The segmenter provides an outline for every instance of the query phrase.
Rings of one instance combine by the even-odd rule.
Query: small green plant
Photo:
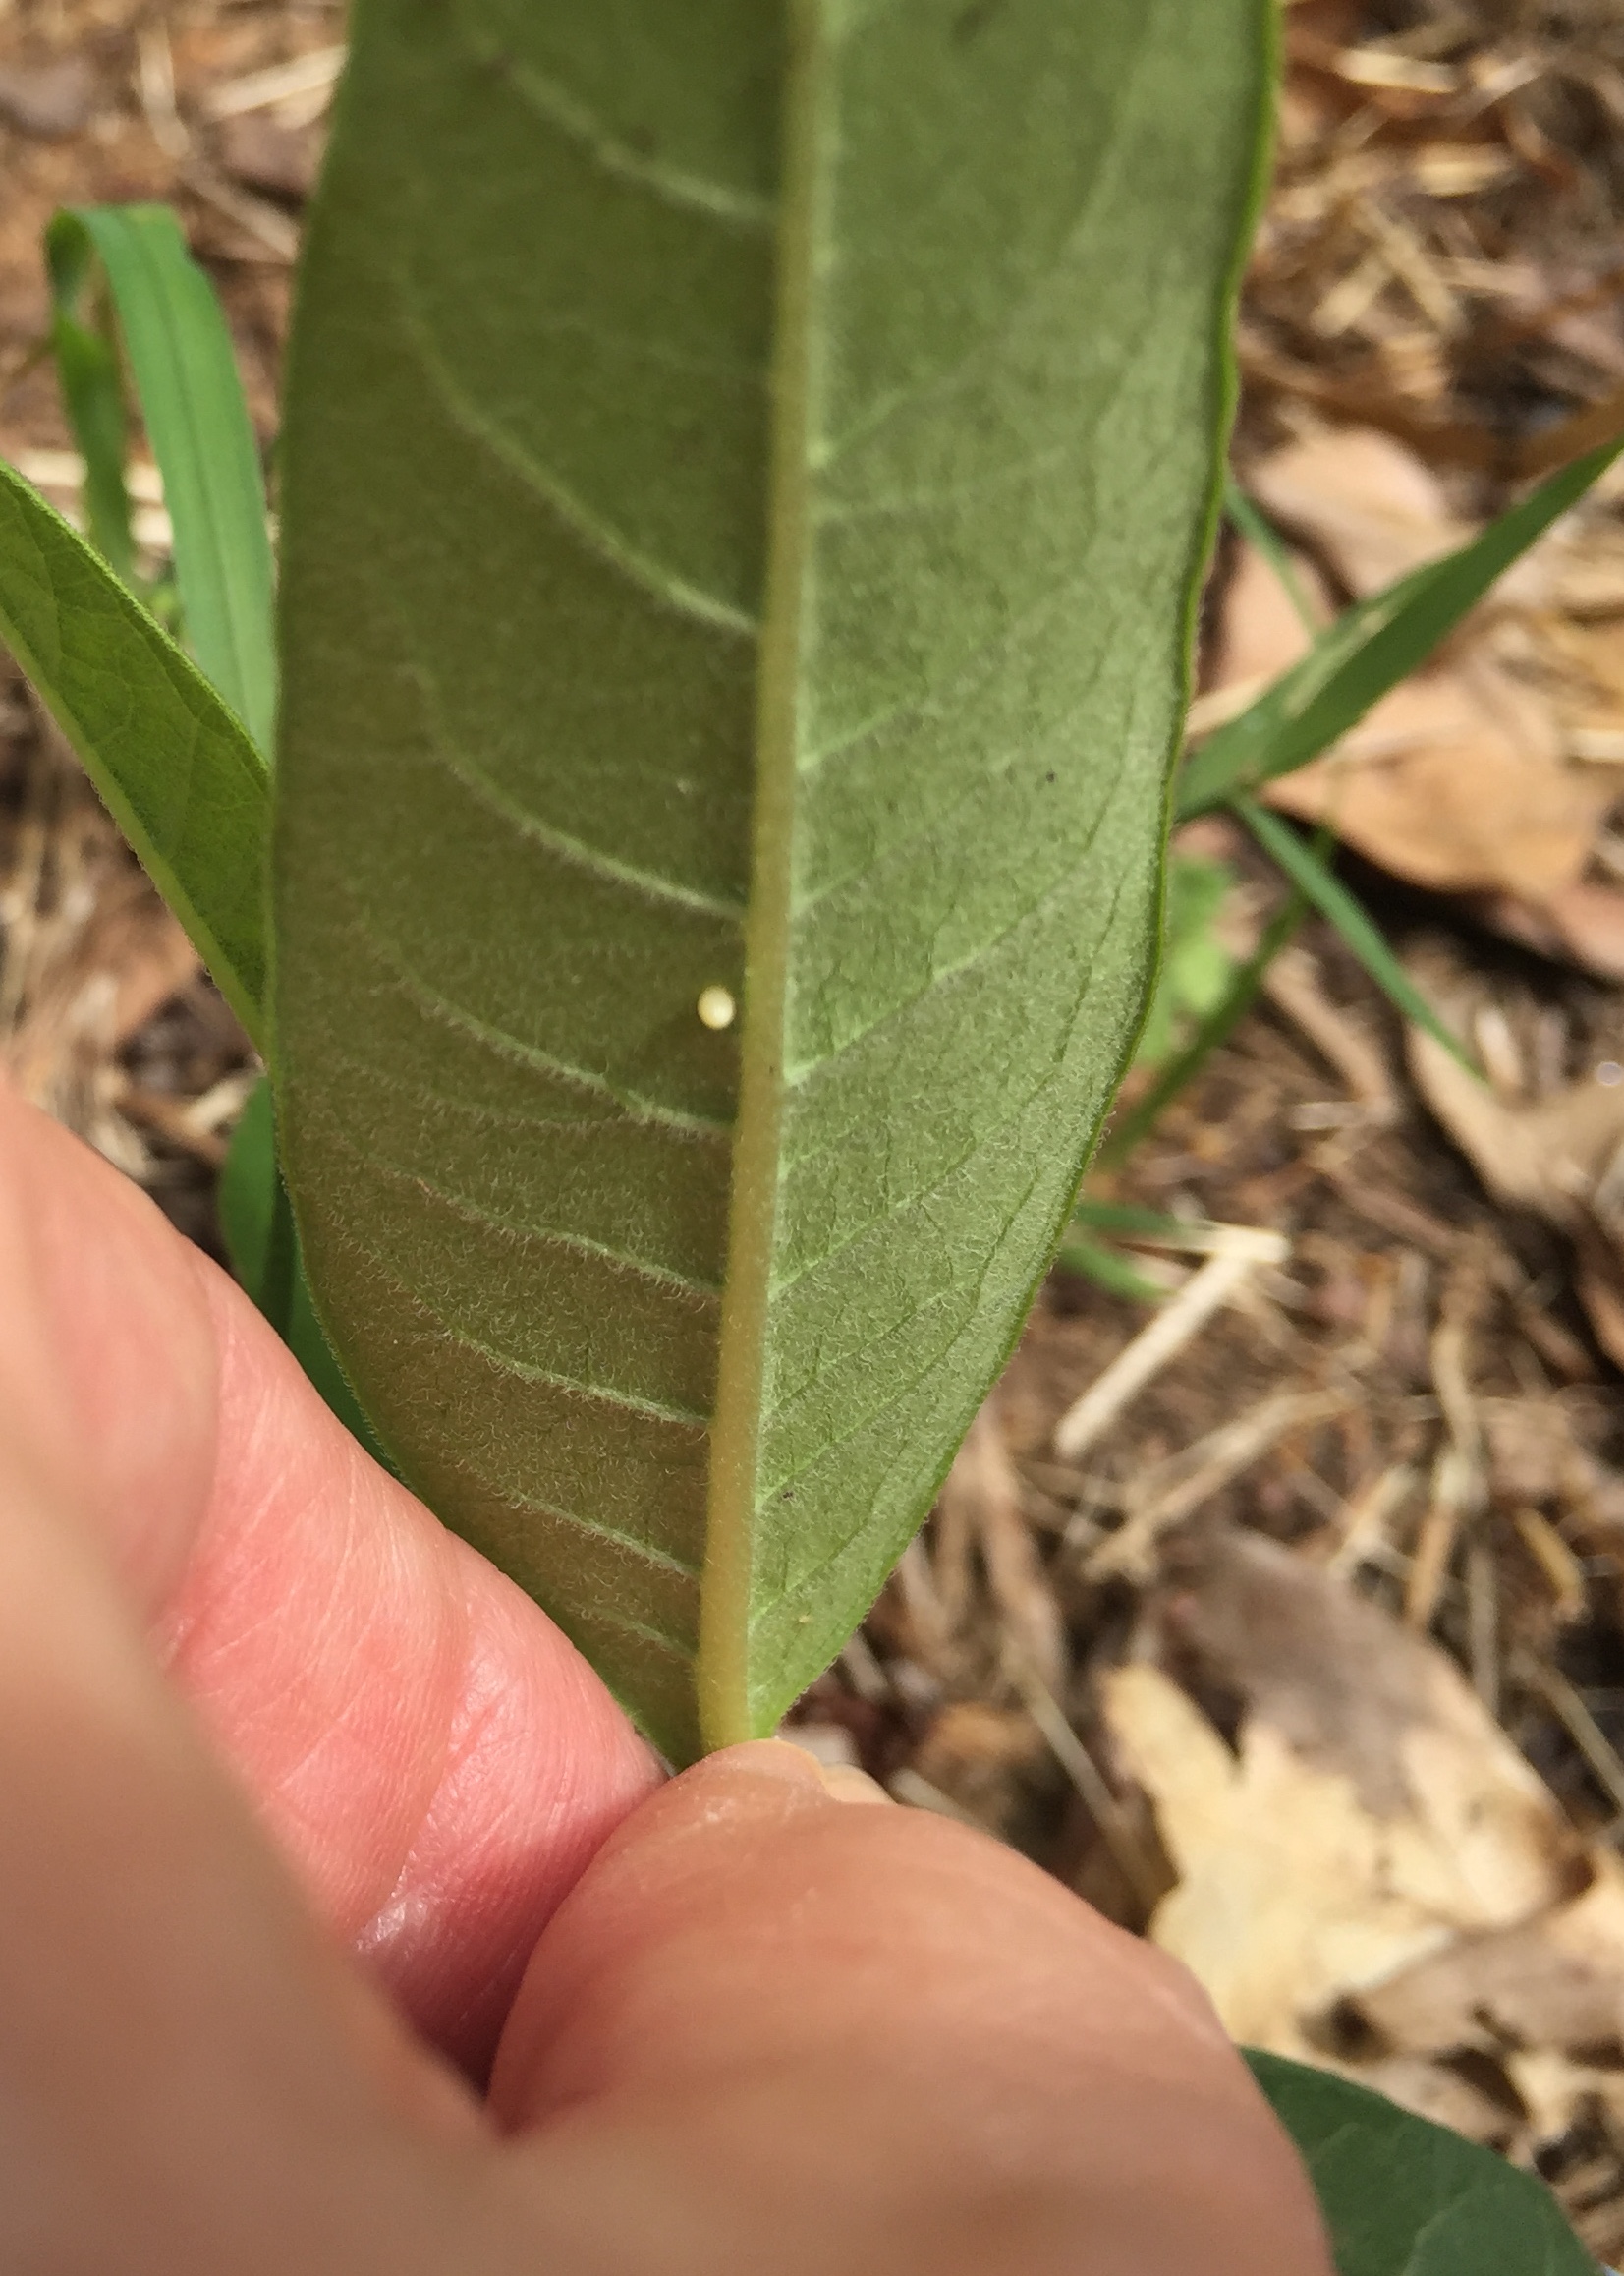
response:
[[[364,0],[302,280],[282,447],[279,636],[260,481],[218,310],[168,217],[151,209],[64,215],[49,242],[62,382],[87,466],[88,543],[0,468],[0,626],[270,1066],[229,1163],[222,1203],[242,1277],[334,1402],[444,1517],[533,1590],[673,1759],[765,1730],[840,1646],[923,1515],[1069,1221],[1082,1166],[1139,1032],[1155,956],[1169,770],[1185,710],[1190,623],[1218,502],[1232,390],[1227,327],[1267,146],[1272,0],[1183,10],[1116,0],[859,7],[712,0],[620,11],[493,9],[479,19]],[[1584,2267],[1538,2187],[1377,2103],[1417,2176],[1398,2222],[1364,2219],[1387,2142],[1326,2184],[1347,2276]],[[1366,607],[1186,770],[1182,812],[1229,801],[1267,837],[1252,794],[1355,718],[1487,583],[1480,553]],[[140,588],[123,483],[132,385],[162,472],[176,537],[174,596]],[[1222,1008],[1174,913],[1173,1013],[1212,1022]],[[1306,2141],[1322,2120],[1316,2075],[1265,2064],[1262,2082]],[[1312,847],[1274,848],[1316,906],[1342,892]],[[1530,531],[1592,479],[1598,457],[1518,509]],[[1463,2186],[1493,2211],[1435,2250]]]
[[[1238,961],[1224,946],[1217,928],[1223,907],[1236,882],[1233,873],[1221,862],[1174,853],[1168,860],[1165,876],[1163,944],[1157,980],[1136,1050],[1135,1065],[1154,1069],[1164,1065],[1202,1020],[1209,1017],[1226,997]]]

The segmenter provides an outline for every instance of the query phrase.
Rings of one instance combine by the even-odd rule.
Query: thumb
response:
[[[1085,2271],[1090,2275],[1326,2276],[1328,2265],[1307,2178],[1193,1980],[1162,1955],[1116,1930],[1023,1858],[947,1821],[898,1809],[842,1807],[810,1756],[762,1743],[712,1757],[646,1801],[610,1841],[543,1936],[511,2017],[492,2086],[497,2117],[528,2135],[555,2233],[587,2264],[678,2275],[771,2263],[785,2276],[846,2264],[907,2273]]]

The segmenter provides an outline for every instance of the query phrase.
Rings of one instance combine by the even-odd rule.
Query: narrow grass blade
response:
[[[227,326],[211,285],[189,253],[173,211],[154,205],[84,208],[57,214],[46,236],[52,279],[78,280],[78,292],[98,260],[116,305],[131,373],[159,470],[174,534],[175,570],[186,645],[264,753],[271,750],[277,688],[272,563],[257,451]],[[81,442],[93,477],[105,484],[109,479],[82,426]],[[91,404],[86,377],[85,402],[111,427],[99,393]]]
[[[0,635],[71,744],[158,889],[188,931],[222,991],[256,1043],[261,1037],[265,964],[264,876],[269,825],[269,785],[265,764],[220,697],[94,551],[15,471],[0,461]]]
[[[1222,999],[1201,1023],[1188,1045],[1170,1061],[1148,1091],[1112,1125],[1096,1159],[1102,1166],[1118,1164],[1127,1158],[1210,1056],[1232,1033],[1252,1003],[1274,957],[1290,942],[1306,913],[1307,902],[1299,893],[1286,902],[1271,920],[1252,956],[1237,969]]]
[[[387,1459],[317,1321],[305,1279],[292,1213],[277,1162],[270,1084],[263,1079],[245,1105],[221,1173],[218,1195],[221,1226],[230,1260],[240,1282],[284,1340],[329,1407],[375,1458],[387,1466]]]
[[[1188,820],[1318,757],[1431,653],[1519,556],[1591,486],[1624,448],[1623,437],[1572,463],[1447,559],[1427,565],[1351,608],[1318,636],[1312,651],[1235,720],[1216,732],[1186,765],[1177,795],[1178,819]]]
[[[1235,800],[1235,809],[1301,894],[1324,916],[1367,972],[1404,1017],[1424,1027],[1474,1076],[1479,1071],[1459,1040],[1449,1032],[1413,983],[1363,907],[1327,867],[1319,853],[1278,817],[1248,799]]]
[[[1092,1230],[1148,1242],[1180,1245],[1192,1230],[1191,1223],[1180,1218],[1135,1205],[1102,1202],[1084,1195],[1077,1203],[1073,1213],[1073,1223]]]
[[[1138,1271],[1128,1259],[1106,1244],[1075,1234],[1062,1243],[1056,1261],[1059,1266],[1087,1278],[1108,1293],[1138,1301],[1159,1303],[1165,1300],[1167,1290]]]
[[[125,479],[129,422],[123,376],[106,290],[84,234],[47,232],[46,253],[53,302],[50,341],[66,417],[85,466],[84,501],[87,534],[116,575],[134,590],[136,581],[131,504]]]
[[[1306,631],[1313,637],[1318,629],[1296,566],[1288,548],[1274,527],[1230,474],[1226,479],[1223,510],[1236,529],[1268,562]]]

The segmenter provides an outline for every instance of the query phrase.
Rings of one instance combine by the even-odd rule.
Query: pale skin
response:
[[[0,1095],[0,2257],[8,2276],[1330,2276],[1307,2181],[1191,1979],[990,1840],[891,1806],[852,1806],[793,1748],[740,1747],[666,1785],[604,1690],[544,1617],[359,1452],[239,1292],[112,1169],[10,1095]]]

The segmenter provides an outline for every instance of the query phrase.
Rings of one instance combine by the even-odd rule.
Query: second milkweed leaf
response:
[[[232,711],[100,558],[13,469],[0,462],[0,635],[73,748],[159,890],[181,921],[252,1039],[261,1037],[265,971],[264,868],[270,823],[267,768]]]
[[[1594,2264],[1541,2183],[1494,2154],[1345,2078],[1270,2054],[1250,2050],[1247,2057],[1259,2083],[1297,2145],[1319,2198],[1340,2276],[1597,2276]]]
[[[1168,762],[1183,696],[1192,597],[1213,520],[1230,390],[1226,325],[1265,141],[1272,0],[1192,10],[1183,0],[627,1],[363,1],[307,257],[283,459],[284,688],[276,853],[278,1126],[313,1291],[365,1404],[433,1505],[541,1598],[673,1756],[765,1730],[842,1643],[924,1511],[1045,1267],[1139,1020],[1150,959]]]

